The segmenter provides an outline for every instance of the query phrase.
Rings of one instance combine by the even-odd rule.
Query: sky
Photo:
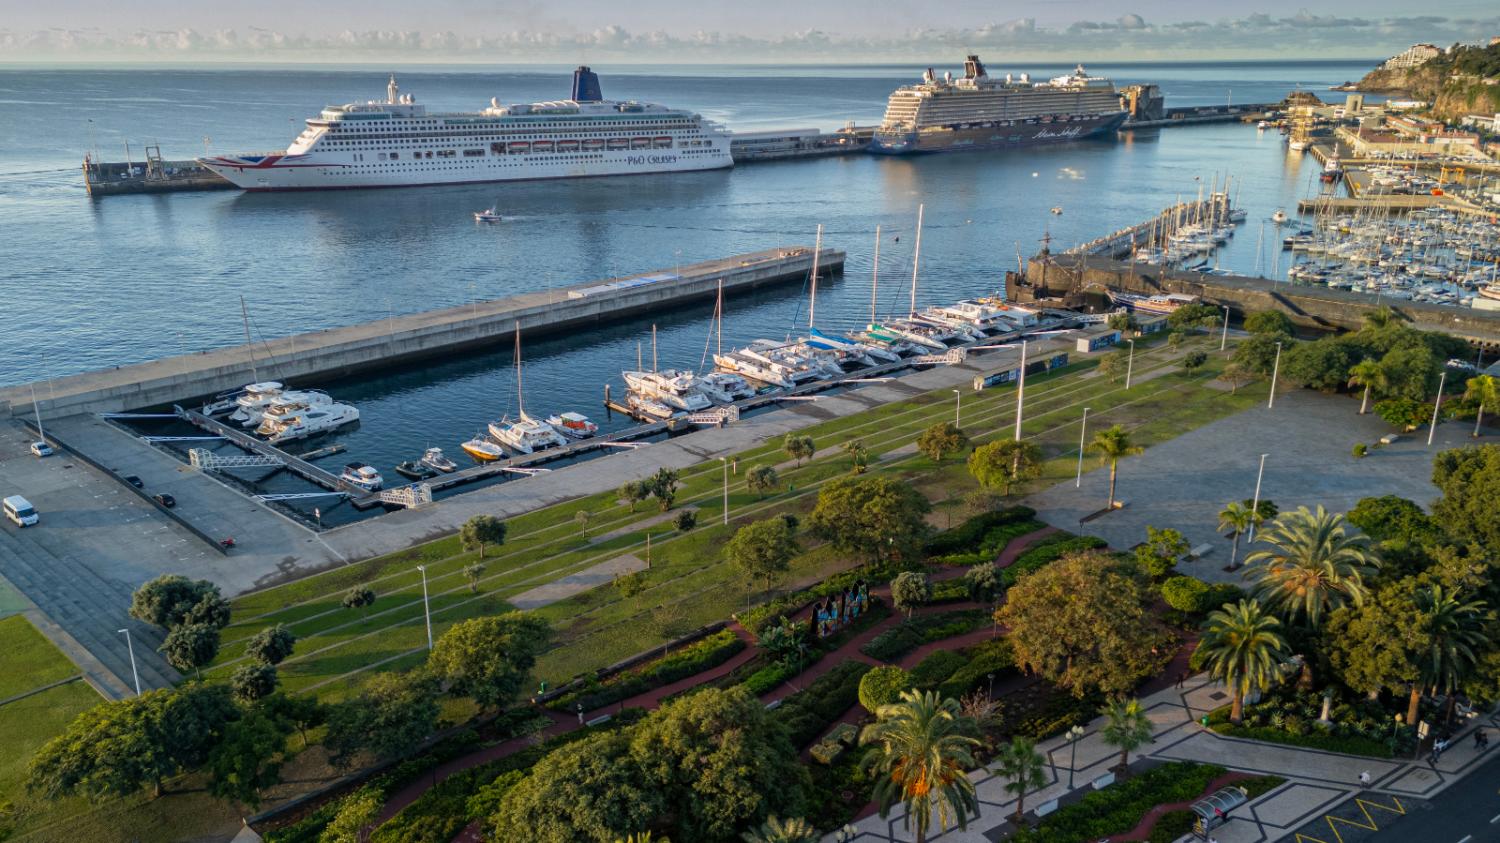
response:
[[[943,0],[937,3],[902,0],[573,0],[546,3],[517,0],[260,0],[252,3],[205,3],[200,0],[0,0],[0,62],[57,61],[438,61],[789,62],[921,61],[979,49],[1010,59],[1069,58],[1087,59],[1242,58],[1364,58],[1394,53],[1415,42],[1485,41],[1500,30],[1500,3],[1469,0],[1430,0],[1426,2],[1311,0],[1039,0]]]

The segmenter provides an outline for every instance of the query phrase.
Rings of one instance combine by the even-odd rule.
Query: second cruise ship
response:
[[[253,191],[407,186],[692,171],[731,167],[729,132],[698,114],[655,104],[604,99],[597,74],[586,66],[576,69],[570,100],[503,105],[496,99],[482,112],[430,113],[409,94],[401,94],[392,75],[385,100],[326,107],[283,153],[204,157],[198,162],[239,187]]]
[[[891,94],[882,124],[876,131],[869,151],[885,154],[902,154],[999,148],[1076,140],[1115,131],[1128,116],[1110,79],[1089,76],[1080,65],[1072,74],[1033,84],[1025,73],[1015,80],[1009,74],[1002,80],[990,77],[976,54],[967,56],[964,78],[954,80],[949,73],[940,81],[929,67],[921,84],[901,87]]]

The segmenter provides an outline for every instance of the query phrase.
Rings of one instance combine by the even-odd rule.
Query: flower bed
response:
[[[546,706],[557,711],[575,711],[580,703],[585,711],[591,711],[674,682],[720,665],[739,653],[747,645],[731,630],[725,629],[636,669],[616,674],[601,682],[596,680],[585,681],[578,689],[551,700]]]
[[[873,667],[863,662],[845,661],[817,679],[805,689],[785,698],[776,711],[777,719],[783,723],[794,746],[801,748],[815,740],[836,720],[858,702],[858,690],[860,679]]]
[[[1229,723],[1229,706],[1210,712],[1208,725],[1217,733],[1228,736],[1311,748],[1327,751],[1389,759],[1412,749],[1411,728],[1396,728],[1390,713],[1377,703],[1363,699],[1335,705],[1330,710],[1330,725],[1318,724],[1317,719],[1321,712],[1322,696],[1315,692],[1298,692],[1292,688],[1278,689],[1258,703],[1245,706],[1241,725]]]
[[[990,674],[1007,674],[1015,668],[1014,654],[1009,642],[1003,639],[993,639],[962,650],[967,662],[952,673],[936,687],[940,695],[957,699],[986,683]]]
[[[1104,701],[1102,695],[1093,695],[1080,699],[1068,692],[1046,683],[1038,683],[1006,695],[1001,699],[994,729],[998,734],[1006,736],[1017,734],[1039,741],[1061,733],[1074,725],[1085,724],[1097,716]]]
[[[916,617],[878,635],[860,649],[862,653],[882,661],[893,662],[925,643],[931,643],[967,633],[983,627],[990,622],[990,613],[980,609],[969,609]]]
[[[1007,588],[1015,584],[1020,577],[1045,566],[1066,554],[1107,547],[1107,542],[1092,536],[1078,536],[1062,530],[1041,540],[1021,554],[1012,564],[1001,570],[1002,581]]]
[[[1134,829],[1151,809],[1158,805],[1192,800],[1202,796],[1212,782],[1227,772],[1224,767],[1186,762],[1171,762],[1087,795],[1079,802],[1060,809],[1044,818],[1035,829],[1021,829],[1009,839],[1029,843],[1074,843],[1078,841],[1097,840]]]

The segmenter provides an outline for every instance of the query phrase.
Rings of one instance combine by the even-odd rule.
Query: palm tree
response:
[[[916,843],[924,843],[934,809],[945,831],[952,811],[959,828],[966,829],[968,812],[979,812],[974,787],[965,774],[967,768],[976,766],[972,749],[979,744],[975,723],[961,715],[958,702],[932,692],[903,691],[898,702],[878,708],[876,722],[864,728],[859,743],[872,746],[862,762],[875,779],[874,793],[882,817],[888,816],[891,807],[899,802],[906,806],[905,828],[915,825]]]
[[[1088,446],[1088,450],[1099,452],[1102,462],[1108,463],[1110,469],[1108,509],[1113,510],[1114,506],[1118,461],[1122,458],[1141,453],[1143,448],[1131,444],[1129,434],[1121,425],[1116,424],[1108,429],[1098,432]]]
[[[1249,555],[1245,563],[1266,562],[1251,574],[1256,578],[1255,596],[1290,624],[1304,622],[1310,628],[1317,628],[1325,611],[1330,612],[1348,603],[1361,606],[1369,592],[1364,579],[1374,574],[1381,562],[1365,536],[1349,533],[1342,514],[1328,513],[1320,504],[1315,513],[1302,506],[1294,512],[1281,514],[1257,539],[1272,547]]]
[[[1048,783],[1044,771],[1044,758],[1036,749],[1033,741],[1017,735],[1011,742],[1000,747],[995,757],[996,766],[991,771],[1008,780],[1005,790],[1016,795],[1018,800],[1014,816],[1016,823],[1020,825],[1024,811],[1024,798],[1026,793],[1043,787]]]
[[[816,843],[820,836],[814,827],[801,818],[794,818],[782,820],[773,815],[755,830],[746,832],[742,836],[744,843]]]
[[[1364,388],[1359,414],[1367,414],[1369,401],[1373,391],[1384,392],[1389,389],[1389,377],[1386,369],[1379,361],[1373,358],[1366,358],[1351,367],[1348,383],[1352,386],[1358,385]]]
[[[1428,640],[1421,649],[1418,663],[1421,685],[1412,688],[1407,717],[1407,723],[1414,723],[1423,688],[1449,696],[1450,715],[1454,700],[1453,693],[1475,665],[1477,651],[1489,643],[1483,631],[1489,620],[1485,601],[1462,599],[1460,594],[1439,584],[1431,584],[1416,593],[1416,605],[1424,617]]]
[[[1128,770],[1128,756],[1130,752],[1152,740],[1152,724],[1138,699],[1115,699],[1106,704],[1101,711],[1108,720],[1100,731],[1100,737],[1104,742],[1121,750],[1120,761],[1117,769],[1122,773]]]
[[[1256,522],[1255,513],[1250,507],[1241,502],[1230,502],[1219,514],[1218,530],[1231,530],[1232,543],[1231,558],[1229,569],[1233,570],[1238,567],[1237,560],[1238,545],[1241,535],[1249,529],[1252,523]]]
[[[1466,400],[1477,401],[1479,406],[1473,436],[1477,438],[1482,424],[1483,414],[1487,406],[1494,406],[1500,403],[1500,384],[1492,375],[1482,374],[1467,381],[1467,388],[1464,396]]]
[[[1209,613],[1203,626],[1204,634],[1199,647],[1212,678],[1225,683],[1233,695],[1230,718],[1235,724],[1241,723],[1244,699],[1252,690],[1262,690],[1274,683],[1279,667],[1287,659],[1287,642],[1279,631],[1280,621],[1268,613],[1255,600],[1242,600]]]

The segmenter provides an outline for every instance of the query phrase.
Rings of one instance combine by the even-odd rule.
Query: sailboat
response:
[[[523,454],[530,454],[537,450],[567,445],[566,439],[546,422],[532,418],[525,412],[522,382],[520,324],[516,322],[516,362],[518,405],[518,419],[514,420],[504,417],[499,422],[491,422],[488,427],[491,436],[506,446]]]
[[[749,380],[737,372],[725,371],[713,371],[698,375],[695,387],[702,393],[715,403],[728,404],[756,396],[757,389]],[[711,323],[710,339],[717,335],[717,352],[715,356],[715,366],[723,355],[722,342],[723,310],[723,287],[720,279],[714,314]],[[706,341],[704,358],[700,363],[700,373],[708,357],[708,349]]]

